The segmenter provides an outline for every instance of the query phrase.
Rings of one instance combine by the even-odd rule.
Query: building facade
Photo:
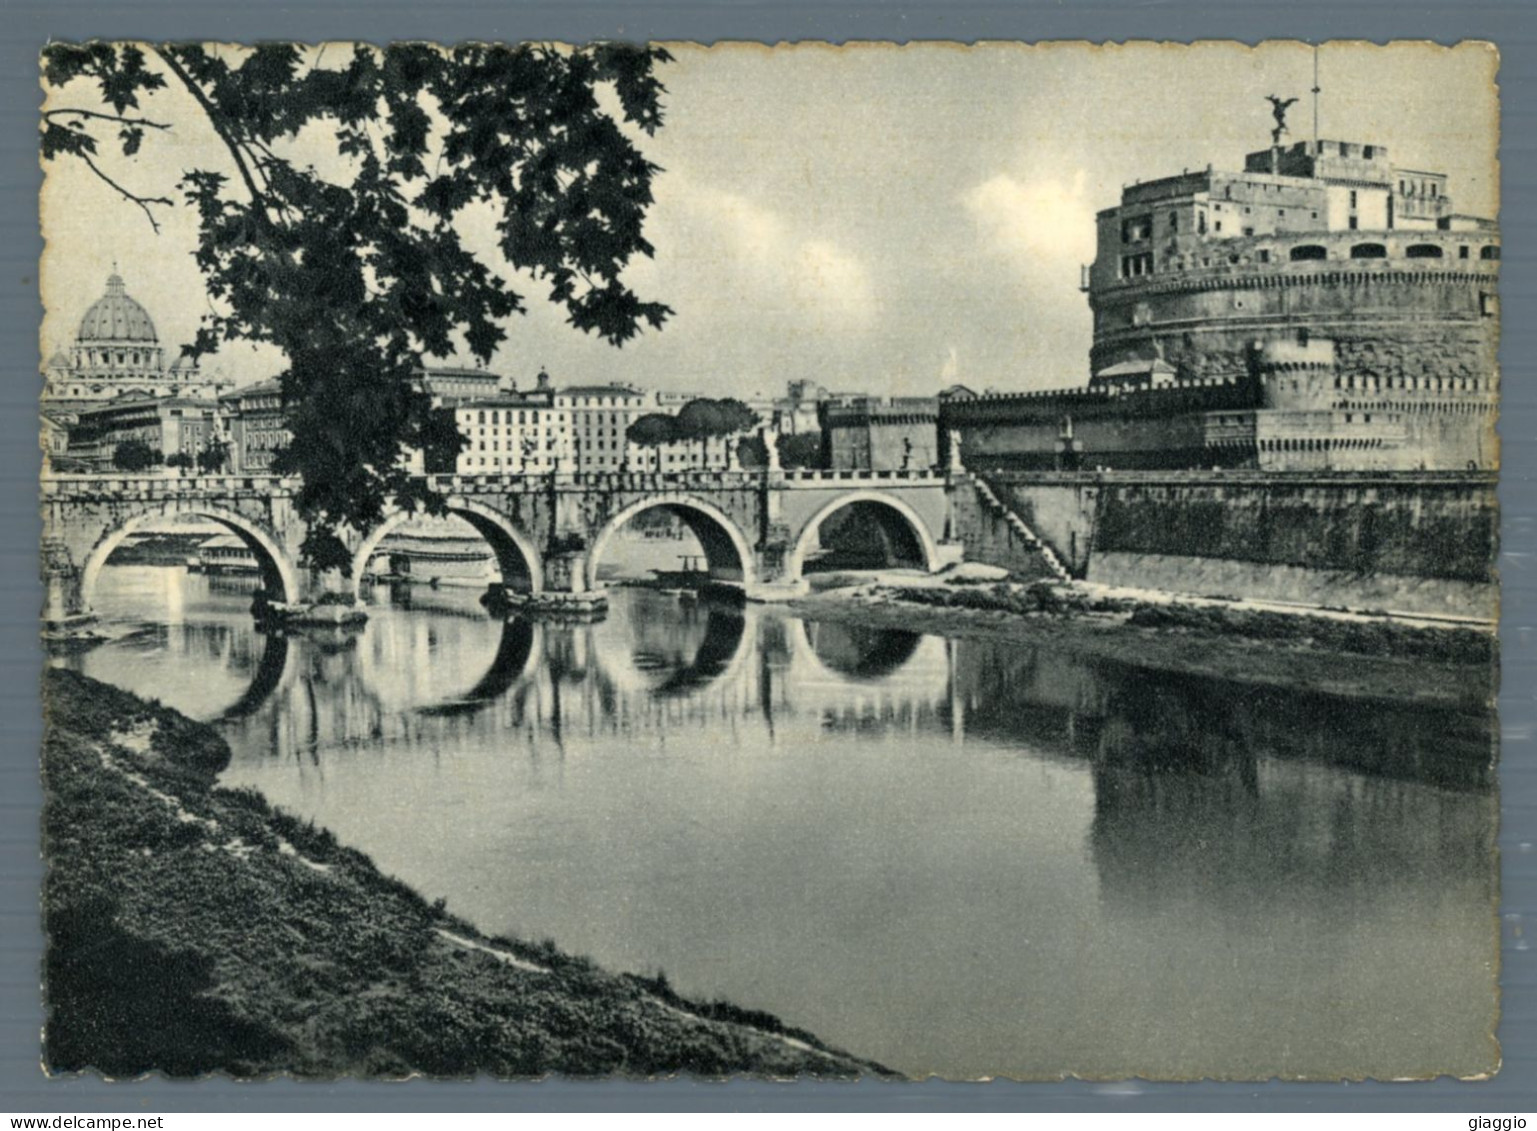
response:
[[[651,393],[631,385],[615,383],[553,387],[547,374],[541,373],[534,389],[459,402],[449,408],[465,441],[453,470],[461,474],[616,473],[626,471],[673,471],[705,468],[724,469],[734,466],[739,436],[677,441],[655,446],[639,446],[628,441],[627,430],[641,416],[656,412],[672,414],[694,397]]]
[[[137,440],[159,456],[158,463],[179,455],[193,459],[210,444],[223,438],[215,401],[183,397],[160,398],[135,393],[80,411],[69,431],[68,458],[83,470],[114,471],[118,447]]]
[[[274,452],[287,444],[289,437],[283,417],[281,387],[276,378],[241,387],[223,394],[218,401],[221,422],[229,448],[229,468],[235,472],[249,474],[263,474],[271,472]]]

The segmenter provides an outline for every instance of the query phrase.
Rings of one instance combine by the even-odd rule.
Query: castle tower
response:
[[[1272,410],[1308,411],[1329,411],[1334,399],[1337,370],[1335,344],[1332,340],[1312,339],[1307,341],[1287,340],[1271,340],[1255,344],[1251,358],[1251,374],[1260,383],[1263,407]]]

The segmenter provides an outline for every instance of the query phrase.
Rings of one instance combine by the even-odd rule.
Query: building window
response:
[[[1358,230],[1358,217],[1352,214],[1348,219],[1348,230]]]
[[[1480,259],[1485,260],[1492,261],[1500,259],[1500,249],[1498,245],[1485,245],[1480,250]]]
[[[1220,220],[1215,222],[1214,227],[1215,232],[1220,233],[1222,230],[1222,223]]]
[[[1405,252],[1406,258],[1441,258],[1443,254],[1442,248],[1432,244],[1410,245]]]
[[[1327,249],[1321,245],[1301,245],[1293,247],[1288,255],[1291,261],[1323,260],[1327,258]]]
[[[1363,145],[1363,157],[1368,160],[1373,159],[1374,155],[1374,145]]]
[[[1458,249],[1458,255],[1459,259],[1469,259],[1469,247],[1466,245],[1461,245]]]
[[[1255,229],[1252,227],[1245,227],[1242,234],[1246,237],[1252,237],[1255,233]]]
[[[1258,252],[1258,261],[1263,264],[1270,262],[1271,255],[1269,249],[1260,249]]]
[[[1358,205],[1358,195],[1357,190],[1350,190],[1349,195],[1349,207],[1354,210]]]

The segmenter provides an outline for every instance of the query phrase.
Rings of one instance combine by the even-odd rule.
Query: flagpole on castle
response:
[[[1311,91],[1313,98],[1313,144],[1312,148],[1313,156],[1317,158],[1319,147],[1319,95],[1321,89],[1319,83],[1319,47],[1315,42],[1313,53],[1313,67],[1314,73]]]

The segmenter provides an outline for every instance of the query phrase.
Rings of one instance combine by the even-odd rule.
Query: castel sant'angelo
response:
[[[1125,187],[1120,204],[1097,214],[1097,255],[1082,281],[1094,316],[1089,381],[1077,388],[1004,395],[947,394],[941,415],[946,428],[960,432],[966,461],[980,467],[1059,468],[1256,468],[1270,470],[1451,470],[1497,466],[1499,233],[1495,221],[1456,212],[1445,174],[1397,167],[1383,145],[1313,139],[1284,146],[1286,102],[1272,98],[1277,123],[1270,148],[1248,154],[1241,173],[1209,168]]]

